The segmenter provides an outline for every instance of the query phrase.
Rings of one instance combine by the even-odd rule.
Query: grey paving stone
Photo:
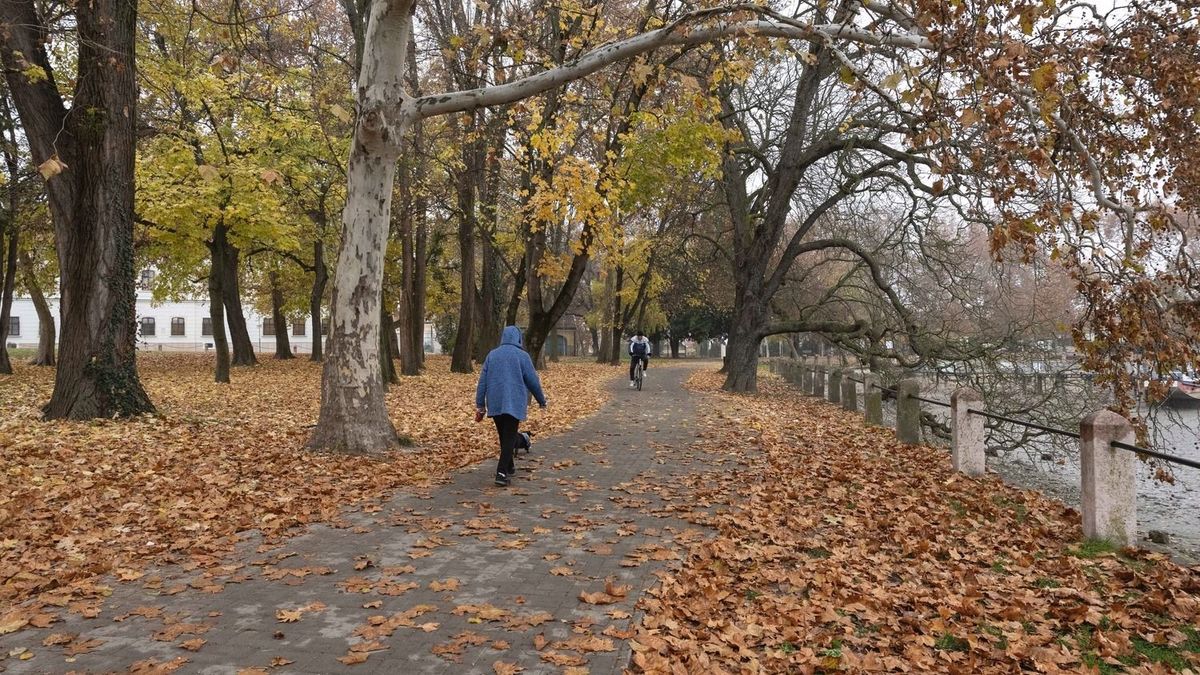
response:
[[[266,554],[255,551],[262,539],[250,532],[232,562],[246,565],[236,573],[250,577],[213,595],[191,588],[174,595],[160,595],[136,583],[112,582],[115,591],[98,618],[87,620],[68,614],[50,629],[28,630],[0,637],[0,658],[21,647],[34,652],[33,659],[3,658],[0,669],[9,673],[124,672],[137,661],[189,658],[181,673],[226,674],[250,667],[267,667],[276,656],[292,662],[269,670],[274,673],[491,673],[495,660],[517,663],[531,673],[558,672],[534,650],[534,637],[541,633],[551,642],[572,637],[573,622],[591,616],[595,635],[611,624],[626,630],[631,619],[611,620],[605,613],[614,608],[633,613],[639,595],[658,581],[652,573],[666,563],[649,560],[636,567],[620,567],[624,555],[649,542],[669,546],[672,535],[692,527],[637,482],[704,470],[701,458],[686,450],[694,438],[695,404],[681,385],[691,369],[660,364],[642,392],[629,391],[622,380],[613,385],[613,398],[599,413],[559,436],[535,440],[533,454],[519,456],[520,471],[511,489],[492,487],[493,459],[456,473],[440,485],[397,492],[377,513],[349,512],[344,515],[345,527],[315,526]],[[387,617],[422,605],[436,608],[413,619],[416,624],[437,623],[436,630],[402,627],[379,641],[389,648],[371,653],[365,663],[347,666],[336,660],[361,639],[354,632],[377,616]],[[206,632],[157,641],[154,633],[167,629],[162,618],[113,619],[143,606],[158,607],[181,620],[209,625]],[[501,621],[453,613],[460,605],[491,605],[521,617],[548,611],[554,618],[538,626],[510,629]],[[104,641],[97,650],[67,660],[62,647],[42,647],[46,635],[72,631]],[[617,639],[617,651],[584,654],[591,673],[620,673],[630,660],[628,644]],[[608,575],[633,588],[626,598],[608,607],[580,603],[578,593],[603,591]],[[264,571],[327,566],[333,573],[308,575],[290,584],[264,577]],[[487,641],[465,646],[456,661],[433,652],[468,631]],[[168,568],[155,570],[167,587],[199,577],[203,572]],[[280,623],[275,612],[304,608],[297,622]],[[197,652],[186,651],[178,645],[197,636],[207,641]],[[458,588],[433,592],[430,582],[458,579]],[[356,577],[374,584],[368,593],[353,592]],[[573,574],[555,577],[550,569],[567,566]],[[372,566],[355,571],[355,561],[369,558]],[[487,526],[470,531],[468,523],[477,519]],[[497,640],[507,642],[507,649],[492,649]]]

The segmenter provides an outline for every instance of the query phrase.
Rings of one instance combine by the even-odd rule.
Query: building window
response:
[[[152,317],[144,317],[140,319],[140,331],[142,336],[145,337],[155,336],[156,333],[155,328],[155,319]]]
[[[321,332],[322,336],[327,336],[329,333],[329,322],[327,318],[321,320]]]
[[[7,335],[11,337],[14,336],[20,336],[20,317],[11,316],[10,319],[9,329]]]
[[[275,328],[273,318],[263,318],[263,336],[275,336]]]
[[[185,319],[182,317],[175,317],[171,319],[171,336],[185,336]]]
[[[212,336],[213,334],[212,320],[211,317],[202,317],[202,336]]]
[[[155,270],[151,269],[143,269],[140,274],[140,282],[143,287],[148,287],[155,278],[156,274]]]
[[[303,320],[298,320],[293,322],[292,328],[292,332],[294,336],[306,336],[306,322]]]

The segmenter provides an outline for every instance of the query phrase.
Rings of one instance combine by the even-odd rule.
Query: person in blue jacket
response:
[[[492,418],[496,426],[501,450],[495,480],[497,486],[508,486],[515,471],[514,454],[520,422],[526,418],[529,393],[533,395],[541,408],[546,408],[546,399],[539,379],[529,354],[524,350],[521,330],[515,326],[508,326],[503,329],[500,345],[489,352],[484,361],[476,391],[476,419],[481,420],[484,414]]]

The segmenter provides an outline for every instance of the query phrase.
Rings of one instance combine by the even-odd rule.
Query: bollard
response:
[[[883,422],[882,407],[882,391],[875,386],[878,380],[877,376],[873,374],[864,374],[864,417],[866,425],[878,426],[882,426]]]
[[[810,393],[812,388],[812,367],[804,364],[801,368],[801,383],[800,387],[802,392],[806,395]]]
[[[903,443],[913,445],[921,443],[921,435],[920,402],[915,398],[920,392],[919,381],[913,378],[909,378],[898,381],[896,388],[897,392],[896,400],[897,412],[896,432],[898,439]]]
[[[840,369],[831,369],[828,376],[828,386],[827,391],[828,401],[835,404],[841,402],[842,372]]]
[[[953,469],[970,476],[982,476],[986,471],[985,440],[985,420],[982,416],[969,414],[971,409],[981,410],[982,397],[976,390],[964,387],[956,390],[951,397],[952,459]]]
[[[825,368],[822,366],[817,366],[814,373],[812,395],[818,397],[824,397],[825,375]]]
[[[849,375],[844,375],[842,382],[842,405],[844,409],[851,411],[857,411],[857,385]]]
[[[1131,444],[1135,441],[1132,425],[1122,415],[1103,409],[1084,418],[1080,424],[1081,485],[1083,531],[1085,537],[1103,539],[1120,546],[1133,546],[1136,540],[1136,485],[1133,453],[1110,445],[1113,440]]]

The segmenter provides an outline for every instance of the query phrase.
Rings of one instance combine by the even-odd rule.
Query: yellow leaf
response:
[[[1039,92],[1044,91],[1056,83],[1056,76],[1057,64],[1053,61],[1049,61],[1036,69],[1032,74],[1031,78],[1032,86]]]
[[[38,171],[46,181],[59,174],[69,167],[55,155],[39,165]]]
[[[336,104],[330,107],[330,111],[335,117],[344,123],[349,123],[352,118],[351,114],[341,105]]]

